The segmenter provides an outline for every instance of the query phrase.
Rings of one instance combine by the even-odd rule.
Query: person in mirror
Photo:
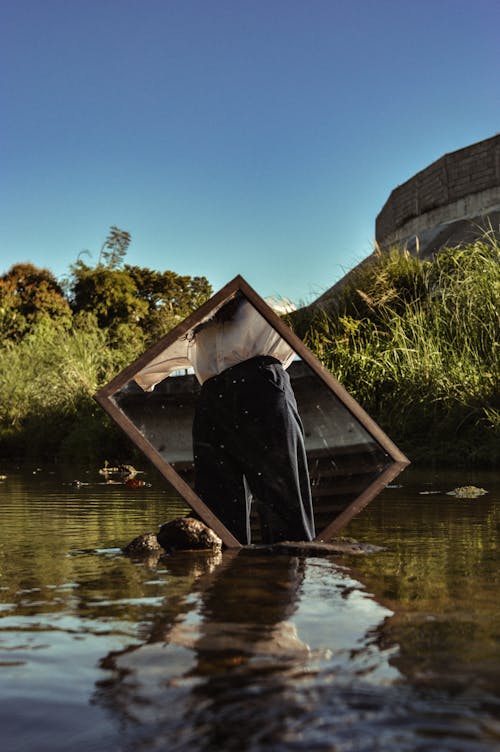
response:
[[[294,351],[278,333],[240,292],[206,321],[191,331],[189,357],[201,386],[193,424],[193,443],[195,474],[195,491],[240,542],[251,543],[250,510],[252,501],[257,507],[263,542],[312,540],[315,535],[312,502],[303,431],[287,369],[294,357]]]

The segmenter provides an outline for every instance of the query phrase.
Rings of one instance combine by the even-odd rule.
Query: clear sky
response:
[[[393,188],[444,154],[496,134],[500,128],[500,1],[488,0],[1,0],[0,7],[0,177],[0,274],[17,262],[28,260],[63,277],[82,250],[91,250],[94,262],[111,224],[129,231],[133,237],[127,262],[185,274],[207,276],[216,290],[239,272],[263,296],[278,295],[309,303],[372,250],[375,219]]]

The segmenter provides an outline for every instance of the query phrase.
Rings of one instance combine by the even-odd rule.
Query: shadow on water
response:
[[[401,752],[491,752],[500,748],[500,608],[498,602],[498,530],[500,522],[499,476],[434,476],[407,470],[398,488],[388,488],[350,525],[347,534],[386,547],[381,553],[360,558],[304,557],[247,549],[214,555],[186,553],[143,561],[127,560],[118,549],[136,535],[179,513],[179,508],[161,486],[135,491],[92,484],[76,489],[56,478],[13,476],[11,486],[2,485],[3,526],[1,532],[0,691],[3,750],[68,750],[105,750],[321,750],[339,752],[372,752],[391,749]],[[466,482],[484,486],[490,493],[471,502],[450,497],[444,491]]]

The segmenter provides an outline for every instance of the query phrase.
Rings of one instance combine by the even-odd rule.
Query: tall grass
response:
[[[324,363],[413,459],[429,459],[457,463],[493,463],[499,460],[500,434],[499,316],[500,308],[500,248],[494,233],[490,232],[468,246],[445,249],[432,261],[423,261],[397,249],[375,255],[350,281],[329,311],[314,311],[297,323],[306,342]]]
[[[106,454],[111,457],[123,450],[124,441],[92,399],[94,392],[137,354],[132,347],[113,348],[109,346],[108,333],[94,326],[70,331],[53,326],[50,321],[43,321],[18,343],[9,343],[0,348],[0,457],[89,462]]]

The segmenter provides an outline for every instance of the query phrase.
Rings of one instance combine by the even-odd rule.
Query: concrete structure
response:
[[[500,133],[490,138],[445,155],[392,191],[387,201],[376,219],[376,243],[383,251],[395,245],[405,247],[412,253],[418,252],[421,258],[430,257],[442,247],[454,246],[474,240],[483,229],[492,229],[500,235]],[[357,269],[370,261],[371,254],[309,306],[328,309],[346,282]]]
[[[445,155],[392,191],[376,220],[376,241],[383,250],[395,244],[405,246],[411,251],[418,249],[423,258],[430,255],[445,245],[453,245],[473,239],[478,233],[478,228],[491,226],[497,231],[500,223],[500,134]]]

